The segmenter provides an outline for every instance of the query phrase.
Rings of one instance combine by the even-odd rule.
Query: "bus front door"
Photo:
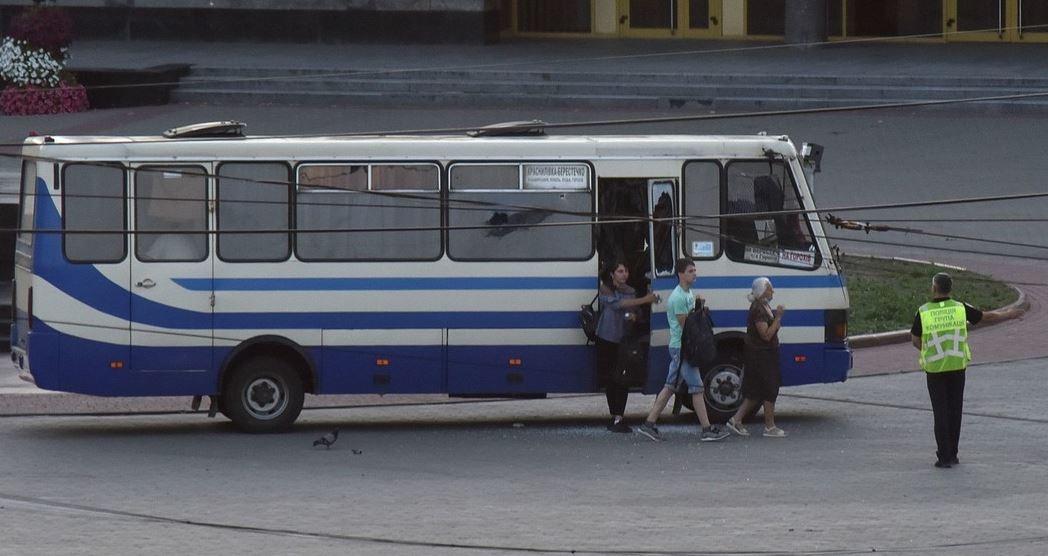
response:
[[[648,181],[649,203],[648,215],[649,219],[649,246],[650,267],[652,271],[652,279],[656,290],[660,289],[659,278],[675,278],[674,266],[677,256],[677,223],[675,219],[678,213],[675,197],[676,186],[674,181],[669,179],[653,179]]]
[[[676,196],[676,180],[661,178],[647,180],[648,251],[651,285],[651,290],[661,296],[662,302],[652,306],[650,346],[648,357],[648,366],[655,371],[650,373],[645,388],[646,392],[657,392],[661,387],[669,361],[667,347],[669,335],[668,322],[665,316],[665,302],[677,284],[676,276],[674,267],[678,256],[678,215]]]
[[[135,201],[133,215],[135,229],[131,270],[131,368],[150,391],[167,395],[189,395],[212,391],[215,383],[212,373],[213,323],[213,271],[211,257],[214,245],[208,232],[210,217],[208,198],[210,168],[190,165],[143,165],[135,169],[133,184]]]

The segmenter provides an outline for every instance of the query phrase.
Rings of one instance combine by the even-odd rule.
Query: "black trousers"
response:
[[[605,390],[610,415],[623,416],[627,402],[629,390],[612,378],[618,356],[619,343],[611,342],[598,338],[597,343],[597,362],[600,384]]]
[[[965,381],[965,370],[938,373],[926,373],[928,389],[934,416],[934,430],[937,447],[937,456],[940,461],[948,462],[957,456],[963,409],[963,400]]]

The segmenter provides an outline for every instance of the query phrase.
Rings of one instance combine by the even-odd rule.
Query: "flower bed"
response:
[[[89,107],[86,89],[80,85],[63,85],[51,88],[30,86],[23,87],[7,87],[0,94],[0,110],[9,115],[21,115],[48,114],[85,111]]]
[[[63,59],[57,59],[44,49],[31,47],[28,42],[10,37],[6,37],[0,44],[0,79],[20,87],[32,86],[45,87],[57,87],[61,82],[60,74],[63,70]]]
[[[82,111],[88,109],[88,100],[85,88],[77,84],[73,76],[65,70],[69,45],[72,40],[72,19],[63,10],[54,7],[42,6],[38,4],[12,19],[9,31],[9,36],[0,41],[0,79],[6,87],[0,92],[0,111],[13,115],[47,114]]]

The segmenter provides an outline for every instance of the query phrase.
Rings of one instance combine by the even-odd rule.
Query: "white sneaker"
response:
[[[783,438],[787,436],[787,432],[776,426],[769,428],[765,428],[763,434],[764,437]]]

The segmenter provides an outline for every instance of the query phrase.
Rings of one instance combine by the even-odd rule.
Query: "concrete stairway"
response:
[[[498,70],[398,71],[389,72],[200,67],[196,66],[172,94],[172,101],[182,102],[375,105],[532,106],[610,107],[636,109],[696,108],[714,110],[781,109],[828,107],[966,98],[1048,92],[1048,78],[874,76],[870,75],[840,76],[813,75],[727,74],[540,72]],[[1048,110],[1048,95],[1029,99],[980,102],[965,106],[996,110]]]

